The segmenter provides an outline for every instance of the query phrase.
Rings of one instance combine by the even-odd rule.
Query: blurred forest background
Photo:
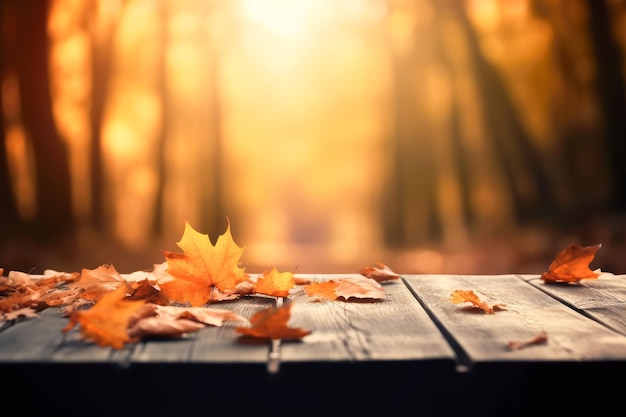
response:
[[[186,222],[215,241],[230,226],[235,243],[245,248],[241,264],[256,274],[272,267],[306,273],[355,272],[378,261],[404,273],[543,273],[559,251],[571,243],[603,245],[591,266],[612,273],[626,273],[626,94],[626,1],[615,0],[1,0],[0,269],[41,272],[45,269],[73,271],[109,263],[125,274],[164,262],[161,249],[176,250]]]

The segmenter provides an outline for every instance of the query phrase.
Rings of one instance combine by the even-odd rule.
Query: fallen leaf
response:
[[[338,297],[348,300],[351,298],[367,299],[380,300],[384,300],[386,296],[383,287],[378,282],[373,279],[360,276],[353,276],[348,277],[344,277],[337,280],[337,287],[335,291]]]
[[[180,336],[200,329],[208,325],[220,327],[224,321],[228,321],[250,323],[247,319],[229,310],[212,308],[194,307],[164,306],[150,303],[140,306],[129,319],[127,332],[130,337],[143,338],[151,336]]]
[[[293,288],[295,284],[292,272],[279,272],[276,267],[275,267],[270,270],[263,273],[255,282],[253,292],[278,297],[285,297],[289,295],[289,290]]]
[[[85,299],[94,301],[99,299],[103,294],[116,289],[128,283],[118,272],[113,265],[105,264],[93,269],[82,269],[79,280],[69,286],[72,288],[79,289],[80,292],[78,296]]]
[[[500,310],[504,308],[505,304],[500,303],[496,303],[491,305],[482,300],[471,290],[456,290],[451,294],[450,301],[456,304],[467,302],[471,303],[473,306],[478,308],[484,311],[485,313],[490,314],[494,313],[496,310]]]
[[[382,263],[375,263],[374,265],[362,268],[359,273],[365,277],[373,279],[378,282],[383,282],[393,280],[397,280],[401,275],[395,272],[389,267]]]
[[[77,280],[79,275],[78,273],[67,273],[50,270],[46,270],[43,275],[35,275],[17,271],[10,271],[7,277],[0,276],[0,304],[0,310],[9,313],[16,310],[24,308],[31,308],[37,311],[40,311],[48,307],[61,306],[72,303],[75,299],[78,291],[65,289],[61,289],[62,286]]]
[[[210,301],[214,288],[225,293],[233,293],[239,283],[245,280],[245,268],[239,267],[239,261],[244,249],[236,245],[232,238],[229,222],[224,234],[219,236],[215,245],[212,244],[207,234],[202,234],[193,229],[193,227],[186,221],[183,236],[177,244],[185,253],[179,253],[163,250],[168,266],[167,271],[174,279],[159,281],[160,288],[169,300],[182,303],[189,303],[193,306],[200,306]]]
[[[128,335],[127,330],[129,319],[139,307],[146,303],[144,300],[133,301],[126,299],[127,289],[127,285],[122,285],[114,290],[103,294],[95,304],[90,308],[86,310],[79,310],[71,312],[68,324],[62,329],[63,333],[67,333],[78,324],[80,325],[80,333],[84,339],[92,341],[102,347],[109,346],[115,349],[122,349],[125,343],[137,342],[137,338],[132,338]]]
[[[596,279],[600,274],[590,269],[589,266],[595,256],[597,251],[601,248],[602,244],[584,247],[576,244],[572,244],[561,251],[551,263],[548,271],[541,275],[541,279],[547,283],[559,282],[576,283],[583,279]]]
[[[507,347],[512,350],[516,350],[528,347],[528,346],[535,345],[543,344],[547,343],[548,339],[547,332],[542,331],[528,339],[524,341],[510,341],[507,343]]]
[[[250,319],[251,327],[236,327],[236,331],[242,335],[256,338],[271,339],[283,339],[287,340],[294,339],[300,339],[305,336],[309,335],[311,331],[300,328],[292,328],[287,325],[290,318],[292,302],[284,303],[279,307],[271,307],[260,311],[254,314]]]
[[[307,294],[309,297],[323,298],[331,300],[336,300],[341,298],[348,301],[352,298],[364,299],[381,300],[385,300],[385,293],[381,285],[373,279],[362,276],[347,276],[334,280],[330,280],[323,282],[314,282],[304,287]]]
[[[136,281],[131,283],[130,288],[130,293],[127,298],[131,300],[143,300],[150,303],[161,305],[168,305],[169,301],[166,296],[162,293],[160,289],[150,282],[148,278],[146,278],[141,281]]]
[[[304,287],[306,294],[310,297],[316,298],[320,298],[332,300],[336,300],[338,296],[337,295],[336,291],[338,283],[332,279],[327,281],[317,282],[312,282]]]

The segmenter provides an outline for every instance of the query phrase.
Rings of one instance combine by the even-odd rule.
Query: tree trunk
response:
[[[462,24],[475,65],[479,89],[482,93],[482,101],[486,126],[504,175],[509,185],[512,197],[516,220],[521,223],[554,215],[556,203],[551,183],[539,154],[530,141],[526,130],[520,119],[518,112],[507,91],[504,81],[492,64],[487,61],[480,51],[478,38],[468,19],[462,2],[450,0],[446,3]]]
[[[626,164],[623,159],[626,154],[626,91],[622,69],[622,54],[613,35],[613,25],[610,18],[608,9],[605,0],[587,0],[590,13],[591,32],[597,69],[596,76],[598,93],[601,113],[604,120],[604,125],[610,169],[612,173],[612,209],[619,211],[626,209]]]
[[[12,120],[5,120],[7,109],[4,108],[4,100],[0,100],[0,131],[2,135],[0,143],[0,243],[9,238],[19,231],[21,224],[21,220],[18,214],[17,208],[17,204],[11,184],[8,161],[8,156],[6,152],[5,139],[7,129]],[[15,18],[15,6],[14,2],[4,1],[0,5],[0,28],[2,28],[0,43],[0,82],[4,83],[15,70],[11,57],[15,51],[15,39],[16,35]]]
[[[43,242],[55,240],[72,234],[74,223],[72,208],[70,174],[67,149],[58,134],[53,119],[49,86],[47,21],[49,1],[36,0],[16,1],[17,11],[16,21],[17,29],[17,44],[16,55],[23,123],[33,145],[36,175],[37,214],[33,224],[32,237]]]

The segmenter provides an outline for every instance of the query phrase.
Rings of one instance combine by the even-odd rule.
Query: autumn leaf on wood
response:
[[[10,289],[19,290],[27,287],[32,288],[53,288],[63,284],[67,284],[79,280],[80,274],[75,272],[71,273],[61,272],[48,269],[42,274],[31,274],[19,271],[10,271],[6,277],[0,275],[0,293],[5,289],[12,288]]]
[[[131,300],[143,300],[150,303],[161,305],[167,305],[170,303],[166,296],[147,278],[146,278],[141,281],[137,281],[130,283],[130,292],[127,298]]]
[[[282,339],[287,340],[300,339],[305,336],[309,335],[311,331],[300,328],[293,328],[289,327],[288,322],[291,316],[291,312],[292,302],[284,303],[278,307],[271,307],[260,311],[254,314],[250,319],[251,327],[236,327],[236,331],[242,335],[256,338],[269,339]]]
[[[338,279],[336,291],[338,297],[343,298],[347,300],[351,298],[381,300],[385,300],[385,293],[383,288],[379,283],[372,279],[361,276],[350,276]]]
[[[130,337],[140,338],[144,338],[152,336],[180,336],[200,329],[208,325],[220,327],[226,321],[249,323],[248,319],[229,310],[212,308],[196,307],[163,306],[151,303],[147,303],[142,306],[130,317],[127,330]]]
[[[7,277],[0,277],[0,296],[4,296],[0,301],[0,310],[8,313],[21,308],[32,308],[38,311],[42,310],[48,307],[62,306],[73,302],[78,291],[58,288],[64,284],[73,282],[78,279],[79,273],[67,273],[50,270],[46,270],[43,275],[35,275],[17,271],[10,271]]]
[[[327,281],[317,282],[313,282],[310,284],[305,286],[305,291],[309,297],[312,297],[316,299],[323,298],[321,299],[336,300],[338,297],[336,291],[337,286],[337,282],[333,280],[329,280]]]
[[[289,290],[293,288],[295,284],[292,272],[279,272],[275,266],[271,270],[263,272],[263,274],[255,281],[253,292],[278,297],[287,297],[289,294]]]
[[[305,290],[308,296],[313,297],[323,298],[331,300],[344,299],[347,301],[352,298],[363,299],[384,300],[386,296],[383,287],[375,280],[361,276],[347,276],[335,280],[331,280],[324,282],[315,282],[305,286]]]
[[[139,300],[135,301],[125,299],[128,289],[128,285],[123,285],[114,290],[104,293],[92,307],[86,310],[79,310],[71,312],[68,324],[62,329],[63,333],[67,333],[78,324],[80,325],[80,332],[83,338],[94,342],[102,347],[109,346],[115,349],[122,349],[125,343],[132,343],[136,341],[136,338],[131,338],[127,332],[128,323],[130,318],[138,308],[145,304],[145,300]]]
[[[119,273],[113,265],[105,264],[93,269],[82,269],[79,280],[69,286],[80,290],[79,297],[89,300],[98,300],[104,294],[125,285],[127,282]]]
[[[542,331],[533,336],[526,340],[522,341],[509,341],[506,346],[511,350],[517,350],[528,347],[534,345],[545,344],[548,340],[547,332]]]
[[[497,303],[490,305],[486,302],[482,300],[471,290],[456,290],[451,294],[450,301],[454,303],[458,304],[466,302],[471,303],[473,307],[476,307],[484,311],[485,313],[490,314],[494,313],[496,310],[500,310],[504,309],[505,305],[501,303]]]
[[[378,282],[382,282],[399,279],[400,275],[392,270],[390,267],[382,263],[376,263],[372,266],[364,267],[358,272],[364,276],[373,279]]]
[[[168,265],[168,272],[174,279],[163,282],[159,281],[160,288],[169,300],[182,303],[189,303],[193,306],[201,306],[209,301],[214,288],[226,293],[234,292],[238,284],[244,280],[246,275],[245,270],[238,265],[244,249],[236,245],[232,238],[229,222],[224,234],[219,236],[215,245],[212,244],[207,234],[202,234],[193,229],[194,228],[186,221],[183,236],[177,244],[185,253],[163,251]]]
[[[570,283],[577,283],[583,279],[596,279],[600,274],[591,270],[589,266],[602,244],[584,247],[576,244],[571,244],[560,252],[549,266],[549,270],[541,275],[541,279],[547,283],[557,282]]]

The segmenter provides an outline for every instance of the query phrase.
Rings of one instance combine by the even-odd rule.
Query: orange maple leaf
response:
[[[337,295],[336,291],[337,287],[337,282],[333,280],[328,281],[320,282],[312,282],[304,287],[306,294],[311,297],[322,298],[332,300],[337,300]]]
[[[292,302],[285,303],[278,307],[271,307],[260,311],[254,314],[250,319],[251,327],[236,327],[235,330],[245,336],[249,336],[257,338],[270,339],[299,339],[311,333],[311,331],[300,328],[292,328],[287,325],[290,318]]]
[[[469,302],[475,307],[482,309],[485,313],[490,314],[494,313],[495,310],[502,309],[505,305],[501,303],[498,303],[491,305],[482,300],[471,290],[456,290],[451,294],[450,301],[456,304],[459,304],[465,302]]]
[[[600,274],[589,269],[589,265],[594,258],[597,251],[601,248],[602,244],[584,247],[576,244],[571,244],[560,252],[550,265],[549,270],[541,275],[541,279],[546,283],[553,282],[558,282],[577,283],[582,279],[596,279]]]
[[[177,244],[182,249],[184,254],[163,250],[168,266],[167,272],[173,279],[159,283],[160,288],[169,300],[184,303],[189,303],[193,306],[200,306],[206,303],[211,299],[214,288],[226,293],[235,291],[238,284],[246,279],[245,268],[239,268],[239,261],[244,249],[239,247],[233,240],[230,230],[230,223],[228,223],[225,233],[219,236],[214,246],[207,235],[196,231],[187,221],[183,236]]]
[[[83,338],[93,341],[101,347],[110,346],[116,349],[122,349],[125,343],[133,343],[138,339],[129,337],[127,330],[129,319],[145,302],[144,300],[135,301],[127,300],[126,295],[128,289],[127,285],[122,285],[116,289],[103,294],[99,300],[89,310],[79,310],[71,312],[69,322],[62,330],[65,334],[77,325],[75,324],[80,324],[80,332]]]
[[[256,280],[253,291],[257,293],[280,297],[285,297],[289,295],[289,290],[293,288],[295,284],[294,278],[292,272],[279,272],[275,266],[271,270],[263,272],[263,275]]]
[[[374,264],[373,266],[364,267],[358,272],[364,276],[373,279],[378,282],[382,282],[391,280],[395,280],[399,279],[400,275],[392,270],[389,266],[379,262]]]

